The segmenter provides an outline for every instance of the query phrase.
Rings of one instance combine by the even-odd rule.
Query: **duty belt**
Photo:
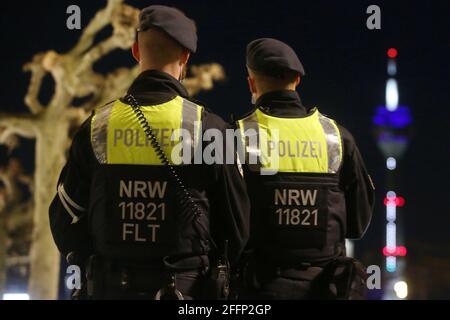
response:
[[[170,284],[175,282],[176,274],[188,271],[197,271],[202,274],[205,274],[209,267],[208,258],[205,256],[197,256],[189,257],[176,261],[166,263],[167,259],[162,263],[145,263],[141,262],[135,263],[104,259],[99,256],[91,256],[89,261],[87,273],[88,285],[88,295],[95,298],[98,291],[102,295],[101,291],[108,287],[114,288],[123,291],[135,291],[142,292],[154,291],[156,293],[160,289],[170,288]]]

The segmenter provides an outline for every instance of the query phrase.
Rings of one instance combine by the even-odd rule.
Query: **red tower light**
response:
[[[407,251],[406,247],[402,246],[398,246],[392,249],[395,249],[393,250],[388,250],[387,246],[383,248],[383,255],[386,256],[397,256],[402,257],[406,256],[407,252]]]
[[[398,246],[400,247],[397,247],[397,255],[402,257],[406,256],[407,252],[407,251],[406,247],[402,246]]]
[[[393,59],[397,57],[398,56],[398,52],[397,49],[393,48],[389,48],[391,49],[388,49],[387,54],[389,58]]]
[[[395,196],[396,197],[385,197],[384,201],[384,205],[388,206],[389,205],[393,206],[402,207],[405,205],[405,200],[403,197],[399,197]]]
[[[402,197],[396,197],[395,201],[397,206],[399,207],[403,207],[405,204],[405,199]]]

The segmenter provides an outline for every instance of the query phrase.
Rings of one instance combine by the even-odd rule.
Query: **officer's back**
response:
[[[133,55],[140,64],[142,72],[133,83],[125,97],[101,107],[87,120],[74,138],[69,160],[61,175],[57,195],[50,209],[52,230],[56,244],[64,255],[74,251],[82,264],[90,256],[87,270],[89,289],[94,298],[153,298],[158,293],[163,299],[165,294],[173,298],[180,293],[186,298],[208,298],[205,294],[206,277],[211,263],[209,259],[212,249],[217,254],[226,238],[230,243],[230,259],[235,261],[247,240],[248,203],[242,178],[234,165],[217,165],[211,166],[191,164],[195,154],[203,151],[202,131],[213,128],[225,131],[226,125],[222,120],[199,104],[189,100],[187,92],[180,81],[184,76],[190,55],[196,51],[197,39],[195,24],[177,9],[160,6],[151,6],[141,12],[137,41],[133,47]],[[179,292],[173,290],[174,284]]]
[[[251,254],[247,269],[247,288],[244,297],[278,299],[329,298],[323,287],[329,286],[329,279],[316,287],[319,279],[329,277],[323,272],[338,257],[345,256],[345,238],[361,238],[371,219],[373,200],[373,189],[361,157],[350,133],[331,119],[315,109],[307,110],[302,104],[296,89],[305,71],[294,51],[287,45],[275,39],[257,39],[247,46],[247,65],[249,73],[249,84],[255,105],[252,111],[236,123],[241,132],[246,150],[245,177],[251,202],[251,237],[249,247]]]

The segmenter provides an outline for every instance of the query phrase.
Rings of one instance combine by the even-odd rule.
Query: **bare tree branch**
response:
[[[12,150],[16,149],[19,145],[19,139],[18,137],[11,128],[5,128],[1,129],[0,127],[0,144],[2,144],[7,147],[9,154]]]
[[[29,114],[20,114],[0,113],[0,128],[6,128],[8,135],[13,133],[26,138],[34,138],[36,135],[36,130],[37,126],[36,121],[38,119],[35,115]],[[6,136],[2,138],[7,138]]]
[[[199,91],[204,90],[212,90],[214,81],[222,81],[225,77],[225,73],[222,66],[216,63],[212,63],[199,66],[195,66],[191,67],[191,71],[194,77],[185,79],[184,84],[188,91],[191,96],[196,95]]]
[[[8,267],[12,267],[18,265],[25,265],[29,263],[30,261],[30,260],[29,256],[17,256],[13,257],[10,257],[6,259],[6,266]]]
[[[78,64],[77,73],[83,72],[87,70],[91,70],[94,63],[113,50],[118,48],[122,49],[126,49],[131,47],[134,41],[134,33],[138,23],[138,10],[132,7],[125,5],[122,5],[115,7],[111,13],[111,23],[113,27],[113,33],[110,37],[94,46],[82,56],[81,63]]]
[[[103,9],[97,12],[97,13],[85,29],[77,44],[68,54],[72,56],[76,56],[80,55],[90,48],[94,43],[94,41],[96,34],[110,23],[112,14],[113,14],[114,10],[124,0],[108,0],[107,6]]]
[[[24,99],[25,103],[33,114],[38,114],[44,109],[38,99],[39,91],[43,79],[46,74],[46,70],[42,67],[42,61],[44,57],[44,54],[37,54],[33,59],[33,61],[27,64],[23,68],[23,70],[31,72],[31,78],[27,93]]]
[[[5,192],[4,194],[6,198],[10,200],[11,199],[15,197],[17,190],[15,185],[12,180],[10,175],[6,170],[2,169],[1,171],[0,169],[0,181],[4,184],[5,188]]]
[[[88,112],[81,107],[76,107],[78,108],[70,108],[66,110],[65,111],[67,118],[72,122],[74,126],[78,127],[82,124],[84,120],[86,120],[89,115],[89,112]]]

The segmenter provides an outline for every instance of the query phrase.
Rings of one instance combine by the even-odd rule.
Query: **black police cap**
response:
[[[143,9],[140,14],[139,19],[139,26],[138,31],[145,31],[153,27],[159,28],[165,32],[179,44],[193,53],[195,53],[197,48],[197,37],[195,23],[176,8],[159,5],[153,5]]]
[[[247,47],[247,66],[252,70],[256,72],[270,76],[278,77],[283,75],[287,71],[292,71],[298,73],[303,76],[305,73],[303,66],[298,57],[292,48],[286,44],[278,40],[270,38],[262,38],[250,42]]]

